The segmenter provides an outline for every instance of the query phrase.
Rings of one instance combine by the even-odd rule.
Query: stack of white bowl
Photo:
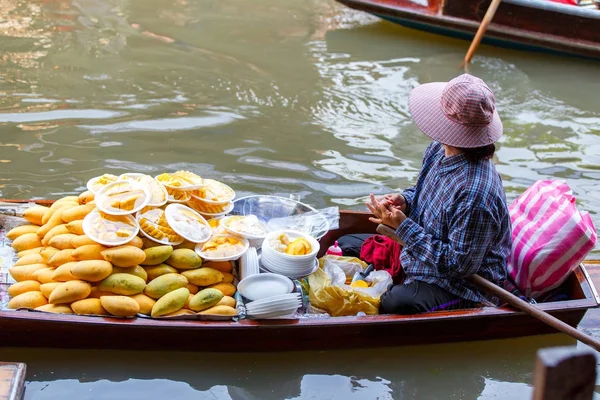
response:
[[[300,293],[291,293],[287,294],[283,294],[264,298],[246,304],[246,310],[248,315],[257,318],[274,318],[291,315],[301,307],[302,302]]]
[[[318,267],[317,255],[320,248],[319,242],[311,236],[299,231],[288,230],[272,232],[268,234],[263,243],[261,248],[262,252],[260,261],[264,269],[270,272],[283,275],[293,279],[301,278],[312,274]],[[280,252],[271,247],[270,241],[278,236],[284,232],[292,242],[295,238],[303,237],[311,244],[311,253],[304,255],[292,255]]]

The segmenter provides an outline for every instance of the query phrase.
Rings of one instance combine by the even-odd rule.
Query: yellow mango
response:
[[[173,247],[169,245],[164,245],[162,246],[157,246],[153,247],[143,250],[146,256],[144,261],[140,264],[146,266],[151,266],[158,265],[166,261],[170,257],[173,252]]]
[[[29,264],[44,263],[46,262],[42,256],[41,254],[28,254],[23,257],[18,259],[14,264],[13,266],[27,265]]]
[[[43,258],[45,263],[49,263],[50,259],[57,253],[62,251],[53,247],[47,246],[40,253],[41,257]]]
[[[197,285],[190,283],[186,286],[192,295],[198,293],[199,289],[199,287]]]
[[[33,291],[40,291],[40,282],[33,280],[26,280],[19,282],[15,283],[10,286],[7,291],[11,297],[15,297],[23,293]]]
[[[53,313],[64,314],[73,314],[73,311],[69,305],[63,304],[46,304],[35,308],[35,310]]]
[[[76,261],[72,256],[74,249],[63,249],[65,250],[60,250],[50,257],[47,264],[51,267],[56,268],[64,264]]]
[[[177,269],[174,268],[166,264],[160,264],[156,266],[150,266],[144,267],[145,271],[147,272],[148,278],[149,281],[153,280],[159,276],[170,273],[178,273]]]
[[[40,226],[43,224],[42,219],[45,213],[49,208],[44,206],[36,206],[28,208],[24,212],[24,218],[32,224]]]
[[[140,307],[138,303],[133,299],[129,297],[125,296],[103,296],[100,298],[102,307],[108,312],[113,315],[121,317],[131,317],[136,315],[140,311]]]
[[[99,244],[93,240],[86,235],[79,235],[72,238],[71,243],[74,248],[77,248],[86,245],[95,244]]]
[[[184,240],[183,242],[178,245],[174,246],[174,249],[182,249],[184,248],[194,250],[196,245],[196,243],[191,242],[187,240]]]
[[[11,240],[15,240],[18,237],[24,234],[29,233],[36,233],[39,228],[39,226],[35,225],[22,225],[17,227],[16,227],[7,232],[6,237]]]
[[[142,278],[134,275],[123,273],[118,273],[109,276],[100,282],[98,286],[99,290],[110,292],[114,294],[129,296],[130,295],[134,295],[144,291],[146,283]]]
[[[55,282],[57,282],[53,280],[54,270],[54,268],[41,268],[43,269],[36,270],[33,274],[34,279],[43,284]]]
[[[114,265],[120,267],[133,267],[140,264],[145,260],[146,256],[143,250],[134,246],[128,246],[123,246],[109,248],[101,253],[105,260],[109,261]]]
[[[233,297],[229,296],[223,296],[223,298],[216,304],[217,306],[222,305],[228,306],[234,308],[235,308],[236,304],[236,300]]]
[[[53,281],[64,282],[78,280],[76,276],[71,273],[71,269],[74,267],[77,262],[70,262],[63,264],[56,268],[52,277]]]
[[[100,298],[87,298],[80,300],[71,303],[71,308],[75,314],[82,315],[107,315],[109,314],[102,306]]]
[[[45,248],[42,246],[35,248],[18,252],[17,255],[18,258],[21,258],[27,255],[34,254],[40,254]]]
[[[70,233],[78,235],[82,235],[84,234],[83,225],[83,220],[77,220],[69,222],[65,225],[68,231],[68,233]]]
[[[53,237],[61,234],[65,234],[69,233],[67,228],[65,224],[61,224],[54,227],[48,231],[41,241],[43,246],[49,246],[49,242]]]
[[[190,293],[186,302],[183,307],[184,308],[189,309],[189,304],[192,299],[193,299],[194,295]]]
[[[11,267],[8,269],[11,276],[18,282],[29,280],[35,280],[34,276],[34,272],[40,269],[46,268],[49,266],[44,263],[36,263],[38,264],[20,265],[22,266]]]
[[[144,294],[140,293],[130,297],[135,300],[139,305],[140,309],[139,313],[146,315],[151,315],[151,312],[153,307],[156,302],[157,301]]]
[[[104,279],[110,275],[113,271],[113,267],[111,263],[103,260],[85,260],[81,261],[75,262],[71,269],[71,274],[79,279],[91,282],[98,282]]]
[[[141,249],[143,248],[143,241],[140,237],[136,236],[131,240],[131,241],[125,244],[125,245],[137,247]]]
[[[166,260],[166,264],[178,269],[183,270],[193,269],[198,268],[202,265],[202,260],[198,254],[193,250],[185,248],[181,248],[173,251],[170,257]]]
[[[232,269],[232,266],[231,262],[227,261],[208,261],[204,263],[203,264],[204,267],[211,268],[219,271],[223,273],[231,273]]]
[[[61,215],[62,220],[66,223],[77,220],[82,220],[95,208],[95,204],[87,204],[83,205],[77,205],[79,206],[69,208],[63,211]]]
[[[81,206],[82,205],[86,204],[94,200],[95,196],[94,193],[88,190],[82,193],[78,196],[78,202]]]
[[[222,282],[225,283],[232,283],[234,279],[234,278],[233,274],[229,273],[223,273],[223,275],[224,277]]]
[[[56,304],[69,303],[86,298],[91,293],[91,285],[87,282],[79,280],[73,280],[59,284],[51,293],[48,302],[52,304]]]
[[[106,291],[102,291],[98,286],[92,286],[92,289],[90,295],[87,297],[90,298],[98,298],[98,299],[103,296],[110,296],[114,295],[114,293]]]
[[[160,298],[168,293],[177,289],[186,287],[189,282],[185,276],[178,274],[172,273],[168,273],[160,276],[149,282],[143,292],[150,297],[156,299]]]
[[[36,233],[27,233],[18,237],[13,241],[11,245],[15,251],[19,252],[36,248],[42,246],[41,240]]]
[[[236,288],[233,284],[229,283],[217,283],[219,284],[211,285],[210,288],[214,288],[219,290],[226,296],[232,296],[236,293]]]
[[[56,287],[62,283],[63,282],[50,282],[52,283],[47,283],[40,285],[40,292],[45,296],[43,297],[49,298],[51,293]]]
[[[234,316],[238,315],[236,310],[235,308],[224,305],[218,305],[208,309],[198,312],[198,314],[203,315],[213,315],[230,316]]]
[[[63,222],[61,218],[62,212],[62,209],[48,211],[52,211],[52,214],[46,223],[39,228],[37,232],[37,236],[41,239],[54,227],[62,224]]]
[[[72,239],[79,236],[69,233],[64,234],[60,234],[52,237],[48,243],[51,246],[57,248],[61,250],[75,248],[72,244]]]
[[[56,200],[54,204],[59,203],[57,204],[68,203],[78,203],[78,196],[72,195],[68,195],[70,196],[65,196],[57,200]]]
[[[201,311],[212,307],[216,305],[220,302],[223,297],[223,293],[216,289],[212,288],[208,288],[200,291],[190,300],[189,304],[189,308],[194,311]]]
[[[188,309],[183,308],[171,313],[163,315],[163,317],[171,317],[183,315],[195,315],[196,313]]]
[[[141,248],[144,249],[150,248],[152,247],[161,246],[162,244],[156,242],[144,237],[141,238],[143,244]]]
[[[141,278],[146,282],[148,281],[148,275],[146,271],[141,266],[129,267],[130,268],[114,267],[113,265],[113,269],[112,274],[119,273],[131,274],[137,276]]]
[[[190,294],[187,288],[183,287],[170,292],[159,298],[153,307],[151,313],[151,317],[158,317],[167,314],[175,312],[181,309],[185,304]]]
[[[23,293],[16,296],[11,299],[8,304],[8,308],[12,309],[25,308],[34,309],[37,307],[47,304],[46,298],[38,291],[29,291],[24,293]]]
[[[182,275],[186,277],[189,282],[201,287],[213,285],[222,282],[224,278],[224,274],[219,271],[209,268],[202,267],[202,268],[195,269],[182,272]]]
[[[72,258],[79,261],[86,260],[105,260],[101,253],[108,248],[102,245],[98,244],[88,244],[90,245],[85,245],[78,247],[74,250],[72,254]]]

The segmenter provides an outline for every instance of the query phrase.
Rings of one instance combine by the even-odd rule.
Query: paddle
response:
[[[467,52],[462,65],[465,69],[470,62],[489,24],[493,18],[499,5],[502,0],[492,0],[481,23],[471,44]]]
[[[588,335],[567,324],[553,316],[545,312],[480,276],[475,274],[468,278],[473,283],[489,293],[494,295],[516,308],[538,319],[559,331],[565,333],[574,338],[588,345],[598,351],[600,351],[600,342]],[[396,235],[393,229],[385,225],[379,224],[376,230],[379,233],[386,236],[404,246],[404,244]]]

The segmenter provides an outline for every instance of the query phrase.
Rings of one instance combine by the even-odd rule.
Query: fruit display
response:
[[[18,259],[8,270],[15,282],[7,290],[11,297],[7,307],[13,309],[25,308],[51,313],[124,317],[146,316],[150,318],[165,318],[194,315],[201,319],[214,317],[229,318],[237,315],[234,295],[236,291],[236,272],[232,261],[218,262],[204,260],[193,248],[208,244],[207,250],[230,254],[234,251],[240,253],[246,249],[242,238],[215,236],[210,223],[194,210],[182,204],[169,201],[191,186],[197,191],[205,182],[197,175],[183,170],[171,174],[162,174],[154,178],[144,174],[102,175],[88,180],[87,191],[77,196],[66,196],[56,201],[50,206],[33,206],[24,213],[26,224],[14,228],[7,233]]]

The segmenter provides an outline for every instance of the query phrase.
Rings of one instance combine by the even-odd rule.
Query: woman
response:
[[[498,299],[483,292],[469,282],[466,278],[475,273],[501,286],[506,278],[506,266],[511,246],[511,231],[510,220],[501,178],[491,159],[495,150],[494,143],[501,137],[503,128],[495,106],[493,93],[482,80],[467,74],[463,74],[447,83],[438,82],[421,85],[412,91],[409,98],[409,108],[413,119],[420,130],[434,141],[425,151],[422,167],[416,185],[399,194],[390,194],[378,199],[373,196],[367,206],[374,215],[370,220],[375,223],[389,225],[403,243],[400,259],[406,278],[402,284],[390,286],[381,298],[380,313],[409,314],[435,310],[476,307],[480,303],[498,303]]]

